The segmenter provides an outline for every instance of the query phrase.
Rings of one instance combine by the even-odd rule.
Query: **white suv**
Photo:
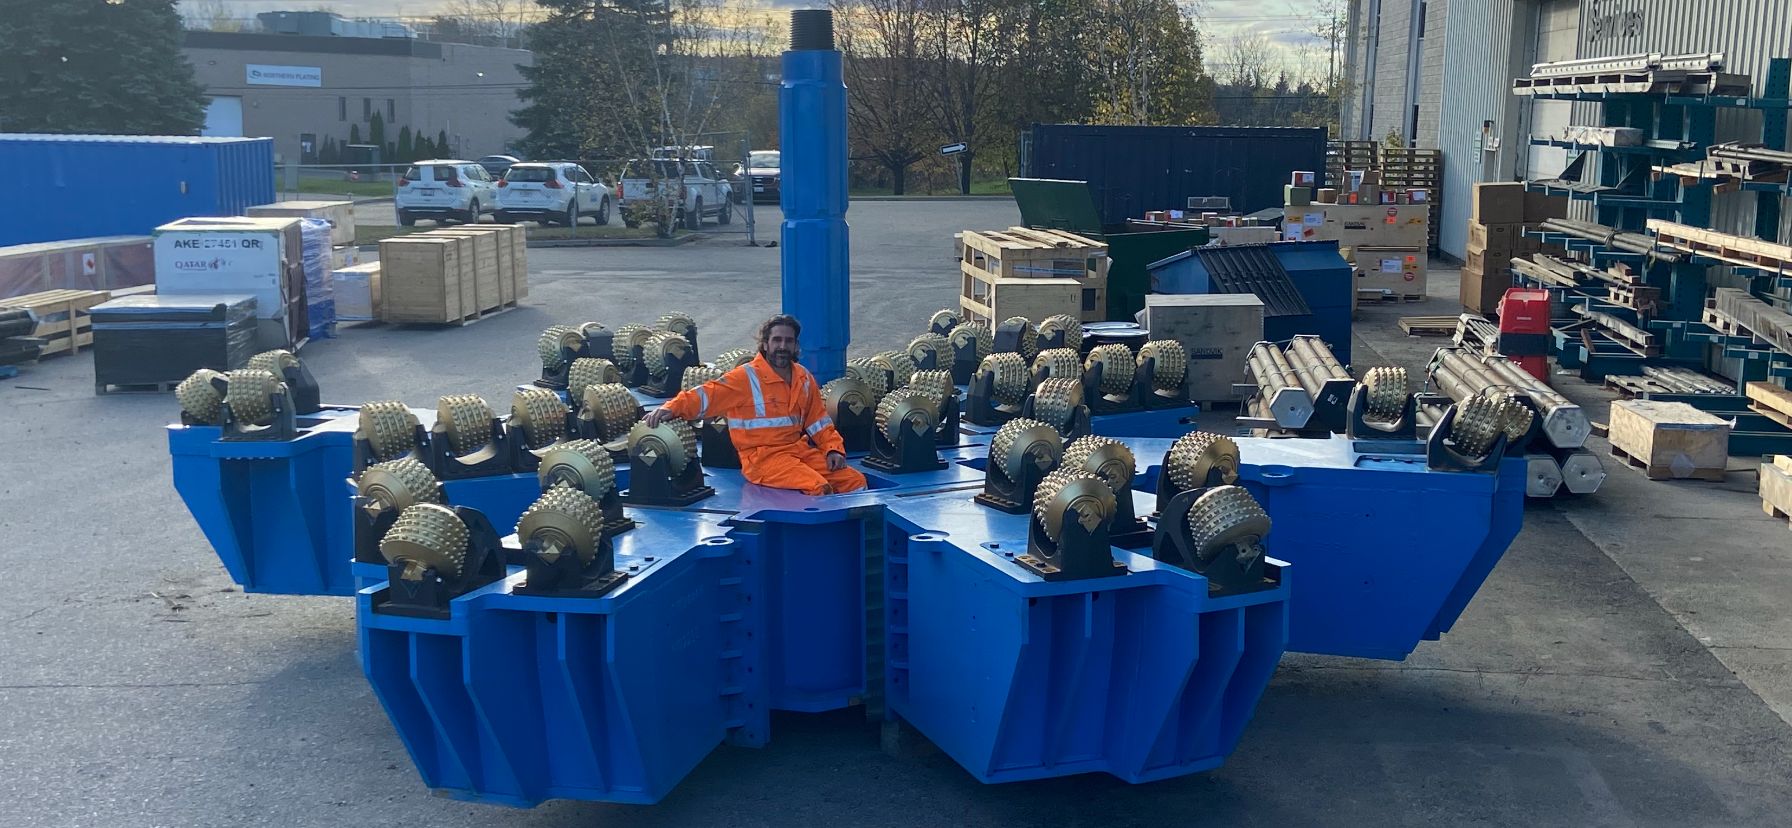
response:
[[[637,160],[627,163],[621,178],[617,200],[625,206],[638,201],[651,202],[660,197],[657,187],[660,181],[665,182],[669,191],[664,194],[664,202],[675,215],[680,226],[693,230],[699,229],[705,217],[713,216],[719,225],[732,222],[732,187],[708,161],[663,159]],[[625,215],[625,222],[636,221]]]
[[[465,223],[477,223],[482,215],[491,212],[497,201],[497,186],[485,170],[477,163],[459,160],[418,161],[407,169],[396,185],[395,206],[399,223],[404,226],[414,226],[418,218],[432,218],[439,224],[447,219]]]
[[[507,224],[523,220],[533,220],[542,224],[557,223],[573,227],[581,216],[594,216],[598,225],[609,224],[612,200],[610,188],[594,179],[578,164],[567,162],[525,162],[512,165],[498,184],[495,219],[499,223]]]

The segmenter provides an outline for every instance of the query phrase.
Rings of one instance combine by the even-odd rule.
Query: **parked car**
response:
[[[707,160],[639,159],[629,162],[625,167],[618,186],[617,201],[625,208],[624,219],[632,227],[639,223],[639,219],[629,215],[628,208],[639,203],[664,203],[677,217],[679,225],[688,229],[699,229],[704,218],[713,216],[719,225],[732,222],[732,188]],[[660,193],[660,182],[667,183],[666,192]]]
[[[745,163],[738,163],[731,178],[735,191],[736,200],[743,203],[750,194],[756,203],[769,201],[776,204],[780,199],[781,187],[780,150],[757,150],[750,152]]]
[[[519,162],[511,167],[498,185],[495,220],[505,224],[526,220],[575,226],[580,216],[594,216],[598,225],[609,224],[613,196],[609,187],[593,178],[578,164],[567,162]]]
[[[657,148],[651,151],[651,158],[658,160],[685,160],[714,161],[714,146],[665,146]]]
[[[432,160],[416,162],[407,169],[396,184],[395,205],[399,224],[413,227],[419,218],[475,223],[495,205],[497,200],[497,186],[482,166],[476,163],[462,160]]]
[[[519,158],[509,155],[490,155],[478,159],[477,163],[494,179],[502,178],[508,169],[515,164],[521,162]]]

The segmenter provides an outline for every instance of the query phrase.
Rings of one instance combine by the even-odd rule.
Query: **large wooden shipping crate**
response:
[[[477,295],[481,310],[510,306],[527,294],[526,232],[523,227],[512,225],[483,225],[447,228],[433,232],[487,237],[487,241],[482,243],[495,251],[496,272],[489,274],[481,273]],[[493,287],[497,293],[497,302],[490,301],[488,297]],[[484,254],[476,250],[475,256],[485,261]]]
[[[1612,403],[1609,419],[1609,439],[1613,456],[1641,470],[1651,479],[1693,478],[1716,481],[1723,480],[1728,458],[1730,422],[1679,402],[1660,402],[1645,400],[1627,400]]]
[[[353,245],[357,234],[353,201],[286,201],[249,207],[245,215],[256,217],[314,218],[329,221],[332,226],[332,246]]]
[[[1773,455],[1764,459],[1759,468],[1759,478],[1758,491],[1760,495],[1764,512],[1770,516],[1785,519],[1792,515],[1792,457],[1784,455]]]
[[[1106,320],[1108,252],[1105,244],[1071,233],[1014,227],[1004,231],[964,231],[960,256],[961,307],[967,318],[996,324],[1009,317],[1023,316],[1036,322],[1052,315],[1070,314],[1085,322]]]
[[[473,285],[473,309],[481,313],[499,309],[512,300],[504,300],[501,286],[504,274],[499,248],[504,247],[504,258],[508,258],[509,246],[500,239],[503,231],[493,228],[458,227],[441,229],[420,234],[424,236],[443,236],[469,239],[472,244],[470,271]]]
[[[457,323],[478,313],[473,307],[471,277],[467,272],[472,244],[471,239],[419,234],[385,239],[380,242],[380,318],[384,321],[398,323]]]

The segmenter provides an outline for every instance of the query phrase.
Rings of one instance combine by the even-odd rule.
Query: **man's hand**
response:
[[[656,427],[667,420],[676,419],[675,415],[670,411],[663,407],[659,407],[650,412],[643,418],[643,422],[650,428]]]
[[[846,458],[844,454],[836,451],[829,451],[826,456],[826,460],[827,466],[830,471],[839,471],[846,467]]]

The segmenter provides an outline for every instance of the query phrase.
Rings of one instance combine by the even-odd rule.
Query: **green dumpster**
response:
[[[1088,181],[1012,178],[1009,182],[1025,227],[1067,231],[1106,243],[1109,249],[1106,319],[1132,322],[1136,313],[1143,309],[1149,288],[1148,264],[1207,243],[1210,236],[1206,228],[1127,232],[1124,225],[1103,226]]]

